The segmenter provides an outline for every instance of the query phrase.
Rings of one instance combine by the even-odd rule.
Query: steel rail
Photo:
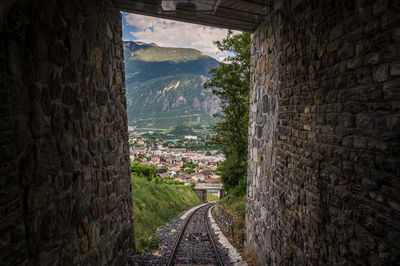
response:
[[[188,224],[192,217],[201,207],[199,207],[199,208],[193,211],[187,219],[184,224],[184,225],[181,230],[174,244],[172,253],[168,261],[167,266],[169,266],[173,265],[172,262],[174,257],[177,250],[177,248],[184,232]]]
[[[169,258],[167,265],[167,266],[171,266],[177,250],[179,244],[182,238],[184,232],[189,222],[193,216],[202,206],[192,212],[185,222],[174,244],[172,253]],[[208,211],[213,205],[214,204],[209,204],[209,205],[206,210],[205,215],[205,221],[207,232],[208,237],[210,241],[211,242],[218,261],[219,265],[223,265],[222,261],[216,247],[214,240],[211,235],[211,231],[210,231],[207,217]]]
[[[214,207],[214,205],[210,205],[207,209],[205,213],[205,220],[208,236],[211,242],[219,264],[221,266],[223,266],[222,260],[217,249],[217,247],[213,238],[211,234],[211,231],[209,227],[208,217],[208,213],[209,209]]]

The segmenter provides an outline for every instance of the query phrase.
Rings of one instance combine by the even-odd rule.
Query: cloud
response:
[[[130,32],[130,34],[140,41],[148,43],[153,42],[160,46],[171,47],[176,47],[193,48],[199,50],[203,53],[218,59],[226,57],[226,53],[221,53],[212,42],[220,39],[221,40],[227,36],[227,30],[213,27],[206,26],[163,19],[134,14],[127,14],[125,17],[126,23],[135,27],[135,30]]]
[[[158,18],[141,15],[133,14],[127,14],[125,17],[127,24],[134,26],[139,29],[142,30],[146,29],[147,28],[152,27],[155,25],[161,25],[167,22],[167,20],[160,19]]]

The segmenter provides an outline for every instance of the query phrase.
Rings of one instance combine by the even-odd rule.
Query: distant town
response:
[[[158,178],[167,179],[171,179],[182,182],[189,183],[201,182],[208,183],[220,183],[220,177],[216,172],[217,167],[219,162],[225,159],[223,154],[219,151],[217,147],[208,145],[208,141],[212,136],[211,131],[203,128],[194,129],[184,126],[178,126],[173,129],[160,132],[155,132],[151,130],[144,130],[138,131],[129,126],[130,158],[131,162],[138,162],[145,165],[151,166],[165,170],[156,174]]]

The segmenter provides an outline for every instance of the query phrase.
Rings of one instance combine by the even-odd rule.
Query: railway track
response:
[[[208,204],[197,209],[188,217],[181,230],[177,238],[173,247],[172,253],[169,258],[167,265],[220,265],[224,265],[223,263],[216,244],[210,230],[207,217],[208,209],[214,205],[212,204]]]

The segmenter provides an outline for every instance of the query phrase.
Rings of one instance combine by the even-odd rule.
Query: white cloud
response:
[[[136,27],[139,29],[143,30],[147,28],[152,27],[155,25],[159,25],[163,24],[163,20],[158,18],[141,15],[133,14],[127,14],[125,17],[126,21],[128,24]]]
[[[227,36],[227,29],[222,29],[194,24],[174,21],[134,14],[129,14],[125,16],[127,24],[137,27],[138,31],[129,33],[140,41],[149,43],[153,42],[160,46],[171,47],[176,47],[193,48],[199,50],[205,54],[219,59],[226,56],[226,53],[221,53],[212,42],[220,39],[221,40]]]

